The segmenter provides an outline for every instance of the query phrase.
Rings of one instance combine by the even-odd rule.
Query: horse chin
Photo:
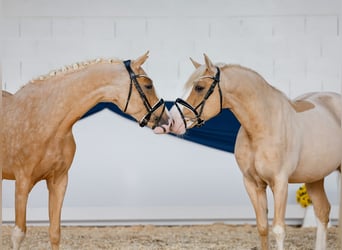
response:
[[[180,119],[174,119],[170,128],[170,132],[177,135],[181,135],[185,134],[186,130],[186,128],[182,119],[178,120]]]
[[[185,134],[186,130],[184,127],[185,126],[183,126],[176,128],[172,127],[171,130],[172,133],[177,135],[181,135]]]

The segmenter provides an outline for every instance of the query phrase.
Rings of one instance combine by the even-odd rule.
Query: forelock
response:
[[[184,87],[184,89],[185,91],[191,88],[192,88],[193,85],[195,80],[199,78],[201,76],[202,76],[205,71],[206,68],[205,65],[202,65],[194,71],[187,81]]]
[[[197,68],[189,78],[184,87],[185,92],[186,91],[193,86],[194,82],[204,74],[206,70],[206,66],[204,65],[202,65],[198,68]],[[224,67],[227,65],[224,63],[218,63],[213,66],[217,67],[222,68],[220,67]]]

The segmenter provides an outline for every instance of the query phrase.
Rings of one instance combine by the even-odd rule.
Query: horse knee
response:
[[[19,249],[21,244],[25,237],[25,232],[22,230],[16,225],[13,230],[12,232],[11,241],[12,239],[13,248],[14,250],[18,250]]]

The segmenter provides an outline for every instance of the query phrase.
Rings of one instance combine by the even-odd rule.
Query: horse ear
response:
[[[200,67],[201,65],[201,64],[197,62],[190,57],[190,59],[192,63],[196,69]]]
[[[132,67],[136,68],[136,69],[140,68],[141,65],[146,61],[148,57],[149,52],[148,50],[145,54],[139,57],[135,60],[132,61]]]
[[[204,52],[204,57],[206,66],[209,72],[214,72],[214,65],[206,54]]]

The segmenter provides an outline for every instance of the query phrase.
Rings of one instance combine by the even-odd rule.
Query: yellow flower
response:
[[[296,200],[301,206],[305,208],[306,207],[312,204],[312,202],[307,192],[305,184],[301,185],[303,186],[298,187],[300,188],[296,191]]]

